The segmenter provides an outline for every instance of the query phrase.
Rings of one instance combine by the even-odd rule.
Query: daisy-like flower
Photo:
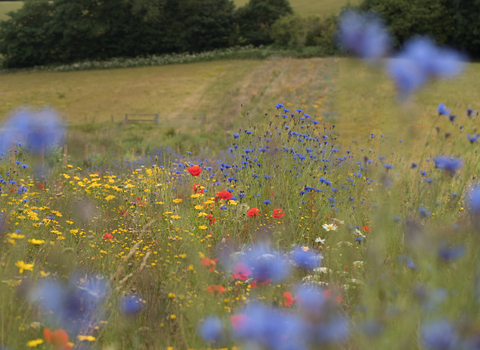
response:
[[[367,238],[366,237],[360,230],[356,229],[355,228],[355,232],[359,237],[363,238]]]
[[[321,226],[327,231],[332,231],[330,230],[336,231],[338,228],[338,226],[334,224],[325,224]]]
[[[323,244],[321,245],[325,244],[325,239],[323,239],[320,237],[319,237],[315,239],[315,242],[318,243]]]

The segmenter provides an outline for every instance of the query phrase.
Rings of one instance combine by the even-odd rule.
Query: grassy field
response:
[[[11,11],[14,11],[20,8],[23,4],[22,2],[16,1],[6,1],[4,2],[0,2],[0,20],[5,20],[9,18],[6,14],[7,13]]]
[[[219,61],[167,66],[57,73],[30,73],[0,75],[0,120],[20,106],[29,105],[34,107],[51,106],[56,109],[74,126],[88,133],[76,141],[81,150],[84,142],[114,147],[120,142],[117,134],[125,135],[126,141],[120,141],[127,146],[147,147],[163,142],[178,146],[191,148],[195,142],[206,145],[213,140],[214,145],[226,144],[227,137],[247,120],[257,120],[277,103],[282,103],[291,109],[301,108],[321,122],[342,123],[342,132],[350,137],[371,131],[415,138],[420,136],[425,127],[429,127],[433,121],[437,104],[443,102],[455,107],[454,113],[462,113],[468,104],[477,100],[475,84],[480,75],[480,64],[469,64],[468,73],[455,80],[437,82],[427,86],[411,101],[398,108],[394,87],[381,71],[372,70],[351,59],[309,59],[273,58],[266,60]],[[202,126],[199,119],[194,120],[185,117],[166,120],[161,119],[161,127],[130,125],[123,129],[112,128],[111,117],[117,127],[127,113],[203,113],[207,122]],[[164,133],[174,128],[176,137],[170,140]],[[200,139],[189,138],[196,134]]]
[[[361,2],[360,0],[295,0],[289,0],[292,6],[294,11],[299,14],[307,16],[310,15],[327,16],[333,14],[338,14],[343,6],[347,5],[348,3],[353,4],[357,4]],[[246,4],[249,0],[233,0],[237,6],[242,6]]]
[[[11,129],[4,125],[6,136],[23,133],[23,146],[12,141],[17,152],[0,158],[0,295],[0,344],[1,348],[145,350],[218,349],[325,349],[364,350],[388,348],[392,350],[477,349],[480,327],[479,302],[480,186],[473,190],[480,170],[478,143],[468,141],[465,134],[476,132],[477,121],[465,116],[466,103],[479,103],[475,88],[480,68],[474,63],[462,78],[425,87],[408,105],[398,105],[393,87],[383,76],[347,59],[276,60],[177,65],[153,78],[155,69],[83,72],[79,74],[28,74],[1,76],[10,79],[10,90],[34,84],[41,91],[50,80],[81,82],[98,93],[120,86],[128,91],[112,102],[105,97],[105,106],[112,108],[143,88],[134,76],[157,79],[168,99],[162,100],[186,111],[201,109],[217,112],[208,121],[207,139],[213,140],[215,128],[226,134],[226,149],[212,156],[192,133],[185,133],[193,148],[159,150],[144,157],[127,155],[91,158],[83,164],[73,156],[64,167],[55,149],[34,146],[49,144],[56,128],[20,125]],[[111,142],[130,132],[136,147],[142,146],[142,136],[157,133],[159,128],[142,126],[135,130],[124,128],[110,135]],[[435,108],[439,102],[445,102],[459,118],[453,123],[446,117],[438,118]],[[75,89],[59,91],[81,108],[96,97],[92,94],[73,101]],[[423,158],[413,151],[420,146],[426,151]],[[190,81],[181,71],[197,72]],[[14,79],[24,79],[16,88]],[[242,129],[230,130],[230,123]],[[261,113],[268,107],[273,113]],[[237,106],[246,101],[244,110]]]

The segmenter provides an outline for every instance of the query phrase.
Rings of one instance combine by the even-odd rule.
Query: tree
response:
[[[427,35],[432,37],[440,44],[450,42],[451,34],[454,29],[453,13],[447,5],[447,0],[364,0],[360,6],[360,10],[377,12],[385,21],[396,40],[396,45],[401,45],[412,36],[419,35]]]
[[[244,38],[244,42],[248,44],[259,45],[264,45],[271,44],[273,41],[270,35],[270,29],[274,22],[281,17],[286,15],[293,14],[293,11],[288,0],[250,0],[247,4],[237,10],[237,21],[239,25],[240,35]]]

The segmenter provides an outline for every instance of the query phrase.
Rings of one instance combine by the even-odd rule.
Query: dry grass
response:
[[[112,114],[117,121],[122,119],[125,113],[205,113],[208,122],[221,122],[224,129],[231,129],[240,115],[242,103],[245,110],[254,113],[263,112],[277,103],[288,102],[294,106],[311,105],[312,113],[321,111],[315,101],[323,96],[317,96],[325,92],[325,87],[317,88],[326,66],[332,64],[332,59],[318,59],[302,60],[286,58],[273,58],[265,61],[253,60],[208,62],[169,66],[57,73],[8,74],[0,76],[0,118],[4,118],[18,106],[25,104],[37,107],[44,106],[53,106],[72,123],[98,122],[109,121]],[[299,90],[316,95],[306,100],[305,93],[297,94]],[[175,127],[185,126],[185,121],[179,121]]]
[[[312,15],[327,16],[333,14],[338,14],[343,6],[347,5],[348,3],[355,4],[360,3],[360,0],[298,0],[289,0],[292,6],[294,11],[302,15]],[[242,6],[249,2],[247,0],[233,0],[237,6]]]
[[[20,8],[23,4],[23,2],[15,1],[4,1],[0,2],[0,21],[5,20],[9,18],[6,14],[11,11],[14,11]]]

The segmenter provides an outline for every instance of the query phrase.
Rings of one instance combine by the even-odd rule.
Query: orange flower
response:
[[[195,177],[199,176],[202,170],[201,167],[197,166],[191,166],[193,167],[189,167],[188,170],[191,174],[191,175]]]
[[[200,193],[204,193],[204,191],[201,187],[200,185],[195,184],[189,187],[192,189],[193,189],[195,194],[197,194],[197,190]]]
[[[207,287],[207,291],[210,293],[214,293],[216,292],[221,293],[225,293],[225,291],[226,291],[224,287],[219,285],[215,285],[213,286],[209,286]]]
[[[72,349],[73,346],[69,343],[69,339],[68,335],[65,330],[61,329],[59,329],[53,332],[47,328],[45,328],[44,331],[44,337],[47,345],[52,344],[54,350],[68,350]]]
[[[45,187],[42,183],[39,183],[36,185],[37,189],[43,190]]]
[[[256,208],[250,208],[252,209],[248,210],[247,215],[248,217],[252,217],[260,215],[260,213],[258,209]]]
[[[213,260],[209,259],[210,258],[203,257],[201,261],[203,267],[209,267],[209,271],[211,272],[215,270],[216,264],[218,262],[218,258]]]
[[[292,293],[290,292],[284,292],[284,296],[286,299],[285,306],[289,306],[297,300],[297,298],[292,298]]]
[[[370,230],[369,226],[362,226],[366,233],[369,233],[370,231]]]

